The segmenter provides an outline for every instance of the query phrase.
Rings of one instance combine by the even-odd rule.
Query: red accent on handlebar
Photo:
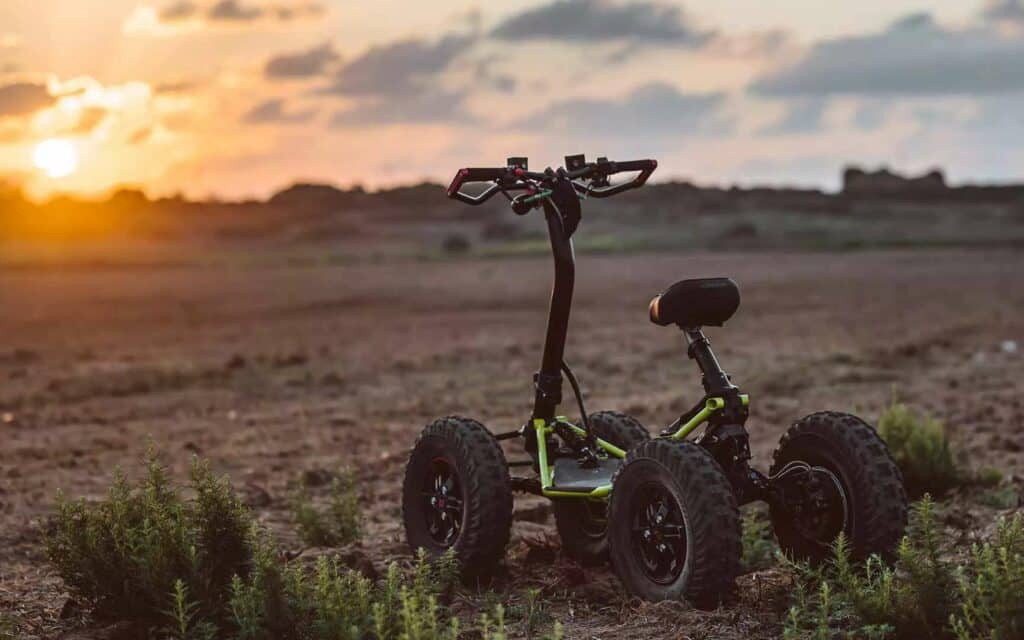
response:
[[[448,197],[452,197],[460,190],[465,179],[469,174],[469,169],[463,168],[457,172],[447,191]]]

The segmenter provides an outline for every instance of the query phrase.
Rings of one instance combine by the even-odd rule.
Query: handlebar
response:
[[[541,173],[528,171],[524,168],[514,166],[495,168],[463,168],[458,171],[447,189],[447,197],[475,206],[482,204],[499,192],[534,189],[539,186],[549,186],[560,178],[569,179],[580,195],[605,198],[643,186],[657,167],[656,160],[639,160],[614,162],[601,158],[595,163],[584,163],[581,155],[567,160],[567,164],[573,165],[572,169],[561,168],[556,171],[549,169]],[[607,177],[623,172],[639,172],[638,176],[629,182],[618,185],[608,185]],[[469,195],[461,191],[464,184],[481,182],[492,182],[490,186],[476,196]],[[590,184],[581,183],[580,180],[590,180]]]
[[[619,173],[640,171],[639,175],[629,182],[618,185],[601,186],[596,188],[592,185],[582,185],[574,184],[581,193],[598,198],[606,198],[644,185],[657,167],[657,161],[650,159],[616,162],[599,159],[597,163],[589,164],[574,173],[582,173],[581,178],[596,178],[601,182],[606,182],[607,177]]]

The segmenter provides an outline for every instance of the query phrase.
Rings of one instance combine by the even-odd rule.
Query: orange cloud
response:
[[[183,32],[211,27],[236,27],[277,25],[322,17],[326,12],[324,6],[315,2],[272,2],[256,3],[249,0],[217,0],[212,3],[199,3],[192,0],[176,0],[158,7],[146,5],[137,7],[124,22],[122,30],[127,35],[168,36]]]

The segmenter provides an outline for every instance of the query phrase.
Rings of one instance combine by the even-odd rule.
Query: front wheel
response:
[[[433,558],[453,549],[463,576],[476,576],[491,571],[502,558],[510,536],[513,502],[507,462],[497,441],[480,422],[460,417],[447,417],[436,420],[424,429],[411,452],[403,482],[402,511],[407,541],[412,549],[425,549]]]
[[[733,590],[735,577],[739,572],[741,549],[741,528],[738,506],[730,483],[720,466],[706,450],[690,442],[656,438],[631,450],[616,476],[608,511],[610,556],[615,573],[630,594],[652,601],[686,599],[701,607],[716,607]]]
[[[596,566],[608,560],[607,526],[607,502],[603,500],[591,500],[583,498],[554,499],[552,507],[556,525],[565,555],[584,566]],[[620,448],[627,451],[636,445],[650,439],[649,431],[638,421],[627,414],[602,410],[589,416],[589,421],[595,436]]]
[[[774,454],[770,475],[778,498],[771,504],[771,518],[776,537],[782,550],[796,559],[819,563],[831,556],[833,543],[841,532],[845,535],[852,558],[859,560],[876,553],[890,560],[907,526],[907,498],[901,475],[886,446],[874,429],[856,416],[834,412],[813,413],[795,423],[782,438]]]

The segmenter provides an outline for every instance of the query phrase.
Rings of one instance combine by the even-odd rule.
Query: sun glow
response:
[[[33,164],[51,178],[62,178],[70,175],[77,169],[79,161],[77,149],[73,143],[67,140],[57,139],[48,139],[38,144],[35,148],[33,154]]]

